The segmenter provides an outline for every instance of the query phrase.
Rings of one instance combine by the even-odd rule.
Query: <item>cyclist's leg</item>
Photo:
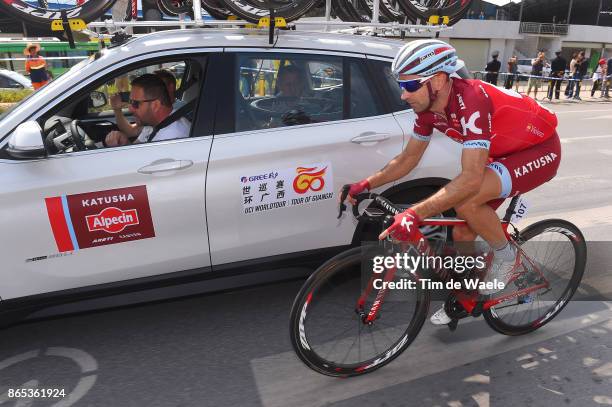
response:
[[[556,133],[547,140],[539,144],[501,159],[488,166],[483,183],[479,193],[463,202],[455,208],[459,217],[467,221],[471,231],[479,235],[494,247],[500,244],[504,244],[505,240],[499,219],[494,211],[508,197],[527,192],[552,179],[556,174],[561,158],[560,141]],[[458,229],[457,236],[468,237],[470,233],[464,225],[464,230]]]

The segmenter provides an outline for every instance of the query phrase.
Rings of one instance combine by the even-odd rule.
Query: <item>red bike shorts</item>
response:
[[[556,175],[561,159],[561,143],[558,135],[555,131],[555,134],[543,142],[521,151],[510,154],[506,157],[500,158],[488,165],[500,178],[502,189],[499,199],[488,202],[489,205],[495,209],[500,206],[505,198],[528,192],[550,180]]]

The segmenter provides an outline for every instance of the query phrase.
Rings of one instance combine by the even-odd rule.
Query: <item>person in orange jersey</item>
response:
[[[30,78],[34,89],[38,89],[47,84],[49,80],[46,67],[47,69],[46,61],[38,54],[40,50],[40,45],[29,43],[24,50],[24,55],[26,55],[27,59],[25,66],[26,71],[30,74]]]

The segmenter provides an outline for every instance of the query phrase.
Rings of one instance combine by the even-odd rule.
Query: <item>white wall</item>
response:
[[[607,27],[584,25],[570,25],[568,35],[562,37],[562,41],[581,42],[592,42],[612,44],[612,27]]]
[[[522,35],[519,32],[520,23],[516,21],[477,20],[463,19],[453,26],[451,30],[442,33],[441,36],[452,38],[481,39],[521,39]]]

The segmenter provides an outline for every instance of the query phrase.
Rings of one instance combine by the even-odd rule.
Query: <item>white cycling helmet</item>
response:
[[[424,39],[409,42],[400,49],[392,64],[392,73],[396,79],[399,79],[399,75],[410,75],[429,76],[439,72],[444,72],[450,75],[458,69],[457,63],[458,59],[455,48],[443,41],[431,39]]]

